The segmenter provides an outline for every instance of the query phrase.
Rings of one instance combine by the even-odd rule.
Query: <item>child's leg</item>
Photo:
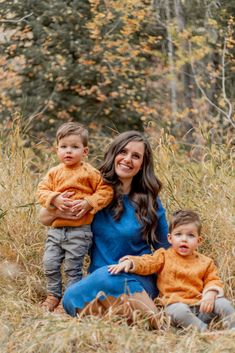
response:
[[[62,228],[50,228],[48,231],[48,237],[46,241],[44,254],[43,259],[43,263],[46,279],[47,277],[47,292],[58,298],[62,298],[62,285],[61,272],[60,270],[62,262],[64,258],[64,252],[60,244]]]
[[[221,318],[222,318],[223,322],[225,327],[229,329],[233,328],[234,330],[235,326],[235,310],[233,306],[230,301],[223,297],[216,299],[214,308],[213,312]]]
[[[73,227],[67,227],[63,242],[63,249],[65,250],[64,269],[67,279],[67,286],[68,286],[82,279],[82,271],[84,259],[85,255],[87,255],[92,243],[92,233],[89,226]]]
[[[190,326],[198,329],[198,331],[202,332],[206,330],[207,329],[207,325],[202,321],[195,315],[194,315],[189,306],[183,303],[173,303],[175,304],[171,304],[166,307],[166,312],[170,317],[172,321],[172,323],[176,326],[180,326],[184,328],[190,327]]]

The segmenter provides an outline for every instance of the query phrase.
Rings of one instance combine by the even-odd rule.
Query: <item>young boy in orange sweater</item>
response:
[[[160,299],[165,306],[167,314],[170,316],[172,323],[176,326],[180,326],[185,328],[191,326],[202,332],[207,330],[209,322],[216,316],[221,318],[225,327],[231,329],[235,329],[235,311],[232,305],[228,300],[224,298],[223,285],[218,275],[216,267],[212,259],[197,252],[196,250],[201,241],[201,223],[198,215],[192,211],[182,210],[174,213],[169,226],[169,232],[168,239],[172,246],[168,250],[162,249],[157,250],[153,255],[133,256],[126,256],[119,260],[119,264],[109,266],[109,272],[112,274],[117,274],[122,271],[136,273],[142,275],[146,275],[157,273],[157,284],[160,294]]]
[[[83,260],[89,249],[92,243],[92,235],[90,225],[96,212],[105,207],[111,202],[113,195],[113,191],[112,187],[104,183],[98,170],[83,161],[84,157],[88,155],[88,131],[77,123],[73,122],[62,124],[58,130],[56,135],[57,141],[57,154],[61,163],[57,166],[49,170],[44,179],[39,183],[37,191],[37,198],[42,207],[49,208],[54,207],[63,212],[69,209],[76,214],[77,219],[70,219],[56,218],[48,232],[43,260],[44,269],[47,280],[47,297],[42,305],[52,312],[59,305],[62,295],[62,289],[61,266],[64,261],[64,270],[67,277],[67,286],[81,279],[82,273]]]

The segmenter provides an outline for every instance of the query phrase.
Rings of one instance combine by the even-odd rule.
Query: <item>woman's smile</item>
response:
[[[122,168],[124,170],[129,171],[127,170],[132,170],[133,168],[129,165],[123,163],[119,163],[118,166]]]
[[[122,182],[127,179],[131,182],[133,178],[140,170],[142,166],[144,153],[145,149],[144,144],[143,142],[135,141],[131,141],[116,155],[115,160],[115,171],[117,175]]]

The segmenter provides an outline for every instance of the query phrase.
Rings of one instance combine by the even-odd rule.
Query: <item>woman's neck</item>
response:
[[[122,184],[122,193],[125,194],[129,194],[131,189],[131,182],[132,181],[128,180],[124,179],[126,180],[121,180]]]

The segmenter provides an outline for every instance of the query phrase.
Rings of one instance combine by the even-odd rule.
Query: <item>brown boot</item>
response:
[[[42,302],[41,306],[46,309],[50,312],[54,311],[54,310],[58,305],[60,302],[60,298],[55,297],[54,295],[49,293],[47,296],[47,297],[43,303]]]
[[[65,315],[66,313],[63,307],[62,302],[61,300],[59,304],[55,309],[54,312],[56,314],[62,315]]]

